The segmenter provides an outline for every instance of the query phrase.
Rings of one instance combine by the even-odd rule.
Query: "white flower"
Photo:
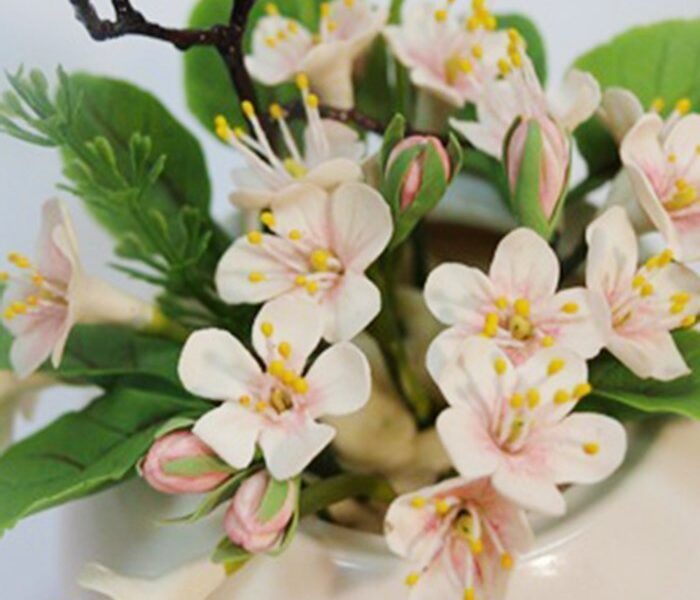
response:
[[[223,117],[218,117],[216,124],[218,134],[240,152],[246,161],[246,166],[233,170],[233,178],[236,188],[229,198],[235,206],[247,209],[273,208],[295,193],[295,183],[310,183],[331,191],[341,183],[362,180],[362,169],[360,165],[365,153],[365,147],[354,130],[340,122],[321,118],[318,108],[318,98],[308,92],[308,83],[302,75],[298,79],[302,92],[307,123],[304,133],[303,153],[298,145],[286,120],[284,109],[275,103],[270,108],[271,116],[277,124],[286,149],[286,157],[275,152],[263,129],[251,103],[245,101],[242,106],[244,113],[249,119],[253,132],[252,136],[239,129],[231,131]]]
[[[700,310],[700,278],[688,268],[674,262],[672,252],[666,251],[648,260],[645,265],[638,269],[638,245],[633,229],[623,209],[614,206],[590,225],[587,234],[589,253],[586,277],[588,287],[598,300],[594,304],[601,329],[605,332],[605,345],[614,355],[639,377],[671,380],[691,372],[673,341],[670,331],[681,327],[692,327]]]
[[[408,561],[414,569],[406,578],[411,600],[502,600],[505,596],[508,576],[516,558],[530,549],[533,543],[533,535],[523,512],[501,496],[484,480],[469,483],[459,477],[399,498],[391,505],[386,518],[386,540],[391,550]]]
[[[0,371],[0,452],[11,440],[15,415],[19,410],[26,418],[31,417],[39,394],[42,390],[56,383],[55,379],[43,373],[37,373],[21,380],[13,371]]]
[[[438,319],[451,327],[436,338],[428,352],[427,362],[430,373],[437,380],[445,365],[456,359],[465,340],[477,336],[485,336],[492,339],[517,362],[521,362],[543,347],[550,347],[556,344],[572,350],[584,358],[594,357],[602,348],[603,340],[592,318],[588,292],[583,288],[572,288],[557,293],[560,265],[554,252],[542,238],[528,228],[520,228],[507,235],[498,245],[488,276],[476,268],[453,263],[442,264],[430,274],[425,287],[425,297],[429,308]]]
[[[318,94],[323,102],[341,109],[353,108],[354,98],[352,77],[354,64],[366,52],[385,24],[387,17],[386,9],[371,8],[365,0],[336,0],[321,4],[320,30],[317,35],[312,35],[303,25],[292,19],[281,17],[275,4],[268,4],[268,15],[258,22],[253,33],[253,53],[246,57],[246,65],[252,76],[263,84],[271,86],[290,81],[299,73],[307,74],[311,82],[312,89]]]
[[[6,273],[0,273],[0,279],[9,282],[3,298],[3,325],[15,338],[10,355],[12,366],[19,377],[26,377],[37,369],[51,356],[54,368],[60,364],[66,342],[73,326],[78,323],[114,323],[142,327],[150,326],[157,317],[153,307],[114,288],[102,281],[88,276],[82,269],[77,242],[67,211],[58,200],[50,200],[44,204],[41,230],[38,242],[36,265],[20,253],[10,253],[9,259],[19,272],[17,276]]]
[[[252,463],[257,445],[261,447],[269,472],[280,481],[296,476],[330,443],[335,434],[334,427],[316,422],[320,416],[350,414],[365,405],[370,395],[370,373],[366,358],[356,347],[348,343],[337,344],[322,353],[306,373],[306,361],[320,342],[323,322],[315,303],[305,299],[284,297],[270,302],[262,309],[255,320],[252,341],[256,352],[265,365],[265,371],[239,341],[226,331],[213,329],[201,330],[191,335],[183,350],[179,365],[179,374],[184,387],[193,394],[224,403],[200,419],[192,431],[223,459],[238,470]]]
[[[222,258],[216,273],[217,290],[223,299],[231,303],[258,303],[282,296],[311,298],[317,303],[323,320],[323,336],[328,341],[349,340],[363,330],[379,312],[381,301],[379,290],[363,273],[385,248],[391,238],[393,227],[389,206],[377,191],[362,183],[344,183],[330,195],[317,187],[301,184],[295,187],[294,197],[290,197],[273,212],[264,212],[261,219],[275,234],[263,234],[255,231],[237,240]]]
[[[480,98],[485,84],[499,76],[498,62],[506,56],[509,43],[509,34],[504,31],[493,31],[496,25],[495,18],[483,7],[483,3],[478,3],[477,12],[468,19],[459,19],[449,11],[449,7],[436,9],[433,3],[425,3],[412,7],[401,25],[390,25],[385,28],[384,33],[392,51],[401,63],[409,69],[412,83],[452,106],[460,108],[468,102],[475,102]]]
[[[619,422],[600,414],[586,413],[570,414],[579,399],[590,392],[585,360],[563,348],[543,349],[520,366],[515,366],[501,349],[491,341],[483,338],[472,338],[465,343],[459,361],[445,368],[439,380],[440,388],[451,407],[440,414],[437,424],[438,431],[459,474],[469,481],[487,477],[498,492],[524,508],[554,515],[562,515],[566,511],[565,501],[557,486],[570,483],[591,484],[605,479],[622,463],[626,449],[626,434]]]
[[[650,220],[665,238],[671,249],[680,260],[692,260],[700,258],[700,115],[692,114],[681,118],[666,132],[664,122],[659,115],[651,114],[641,118],[624,139],[621,148],[621,156],[636,196]]]

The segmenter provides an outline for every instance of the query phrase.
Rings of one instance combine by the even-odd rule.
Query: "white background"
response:
[[[223,217],[230,213],[225,201],[231,156],[207,136],[188,114],[183,97],[181,58],[177,51],[162,43],[133,38],[100,44],[92,42],[74,20],[68,0],[1,0],[0,5],[0,68],[13,72],[21,64],[51,73],[59,62],[69,71],[80,69],[124,78],[143,86],[159,95],[174,113],[196,132],[204,144],[214,185],[216,214]],[[532,16],[543,32],[547,41],[551,81],[555,83],[577,55],[630,26],[667,18],[700,15],[697,0],[646,0],[567,2],[560,0],[504,0],[493,4],[496,11],[520,10]],[[59,600],[84,598],[68,583],[75,577],[74,565],[91,558],[83,545],[73,542],[67,517],[82,509],[80,505],[59,509],[28,519],[0,540],[0,597],[4,600]],[[55,194],[55,185],[60,179],[59,161],[51,151],[28,146],[6,137],[0,137],[0,257],[12,250],[32,251],[41,201]],[[84,261],[89,269],[120,281],[119,277],[104,266],[110,259],[110,241],[78,211],[78,205],[71,199],[70,203],[84,251]],[[191,0],[134,0],[135,4],[155,20],[175,25],[183,23],[192,5]],[[68,407],[84,401],[87,393],[76,394],[48,393],[33,424],[20,423],[20,433],[26,433]]]

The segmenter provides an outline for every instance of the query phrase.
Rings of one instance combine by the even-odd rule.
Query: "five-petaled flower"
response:
[[[361,162],[365,153],[365,145],[354,130],[341,122],[321,118],[318,106],[318,97],[308,91],[308,79],[302,74],[296,78],[301,91],[307,123],[303,137],[303,152],[300,148],[287,122],[285,111],[279,104],[270,105],[270,117],[277,123],[286,152],[286,156],[282,156],[274,150],[250,102],[244,102],[241,107],[251,126],[253,135],[249,135],[242,128],[231,129],[223,116],[216,118],[216,128],[218,136],[238,150],[246,162],[246,166],[234,170],[232,174],[236,188],[229,198],[233,204],[244,209],[274,208],[296,194],[296,183],[309,183],[331,191],[341,183],[360,180],[362,176]]]
[[[252,54],[246,56],[246,65],[252,76],[264,85],[278,85],[292,80],[298,73],[306,73],[310,80],[312,88],[320,97],[323,102],[341,109],[351,109],[355,103],[352,77],[355,64],[369,48],[384,26],[388,15],[385,9],[373,8],[364,0],[336,0],[321,3],[319,32],[313,36],[299,21],[281,16],[277,7],[272,2],[267,5],[267,15],[258,22],[253,33]]]
[[[179,363],[179,375],[185,388],[196,395],[223,403],[205,415],[196,423],[193,431],[226,462],[238,469],[246,467],[253,461],[257,444],[261,449],[269,471],[276,480],[284,480],[298,475],[331,441],[335,434],[334,427],[316,422],[319,416],[348,414],[360,409],[370,398],[370,370],[365,356],[351,343],[342,343],[332,346],[320,355],[306,372],[306,362],[321,340],[323,323],[317,307],[312,301],[298,298],[279,298],[263,307],[256,318],[252,336],[253,346],[265,365],[264,369],[236,338],[226,331],[214,329],[201,330],[191,335],[184,348]]]
[[[665,238],[670,248],[680,260],[692,260],[700,258],[700,115],[691,114],[681,118],[666,132],[667,127],[659,115],[651,114],[642,117],[626,136],[621,147],[621,156],[636,196],[650,220]]]
[[[323,319],[323,337],[329,341],[349,340],[362,331],[380,311],[381,299],[377,288],[363,273],[386,247],[392,235],[393,225],[389,207],[377,191],[361,182],[341,184],[330,196],[318,187],[298,184],[294,198],[289,198],[274,211],[263,212],[260,219],[275,235],[253,231],[237,240],[221,259],[216,274],[217,289],[223,300],[232,303],[259,303],[281,296],[312,298],[318,305]]]
[[[588,292],[583,288],[572,288],[556,293],[560,272],[560,265],[554,252],[540,236],[526,228],[520,228],[507,235],[497,248],[488,276],[478,269],[454,263],[442,264],[430,274],[425,287],[425,299],[432,313],[442,322],[451,326],[435,339],[428,351],[427,362],[429,371],[437,379],[445,365],[456,359],[465,340],[475,336],[484,336],[492,339],[516,362],[521,362],[540,349],[557,345],[571,349],[584,358],[591,358],[601,350],[603,341],[592,317]]]
[[[409,11],[401,25],[391,25],[385,28],[384,34],[394,54],[403,65],[409,69],[412,83],[451,106],[460,108],[468,102],[476,102],[480,97],[486,83],[496,79],[499,74],[498,64],[507,54],[510,39],[519,34],[515,32],[495,31],[496,19],[485,7],[483,0],[474,2],[474,14],[466,19],[458,19],[450,10],[450,6],[436,9],[432,4],[426,3],[415,6]]]
[[[700,278],[690,269],[673,261],[673,253],[668,250],[651,258],[638,270],[638,247],[636,235],[622,207],[613,207],[592,223],[587,232],[589,251],[586,278],[588,287],[597,300],[593,304],[608,350],[639,377],[672,380],[690,372],[670,333],[674,329],[694,326],[700,309]]]
[[[160,317],[152,306],[128,295],[100,280],[89,276],[82,269],[77,242],[67,210],[58,200],[51,200],[44,203],[41,229],[38,242],[36,264],[20,253],[13,252],[9,256],[10,261],[18,271],[16,275],[5,272],[0,273],[0,279],[9,283],[3,298],[3,325],[15,337],[10,354],[10,361],[16,373],[23,378],[35,371],[51,356],[54,368],[60,364],[67,339],[74,325],[78,323],[108,323],[127,324],[139,328],[154,325]]]
[[[474,600],[478,599],[499,600],[505,595],[509,573],[516,559],[530,549],[533,543],[533,535],[522,510],[498,494],[486,480],[469,482],[461,478],[453,478],[434,486],[398,498],[391,506],[387,514],[385,526],[386,539],[391,550],[408,561],[414,569],[406,576],[406,583],[411,589],[410,600]]]
[[[523,364],[515,366],[508,357],[492,340],[475,338],[467,341],[458,361],[445,368],[437,383],[450,406],[437,419],[438,432],[459,474],[470,482],[487,477],[499,493],[524,508],[552,515],[564,514],[566,507],[559,485],[572,483],[591,484],[605,479],[622,463],[626,449],[626,432],[618,421],[603,415],[591,413],[570,414],[578,401],[590,392],[586,362],[579,356],[564,348],[543,349]]]

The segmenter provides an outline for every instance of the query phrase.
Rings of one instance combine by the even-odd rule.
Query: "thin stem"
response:
[[[300,516],[303,517],[315,514],[341,501],[352,498],[359,498],[387,503],[391,502],[396,498],[396,494],[388,482],[382,478],[374,476],[351,474],[344,474],[317,482],[309,486],[302,491],[300,503]]]

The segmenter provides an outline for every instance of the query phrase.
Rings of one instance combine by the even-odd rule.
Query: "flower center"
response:
[[[672,152],[667,155],[667,159],[669,166],[669,178],[672,183],[663,203],[666,210],[673,215],[679,213],[696,205],[700,200],[700,195],[698,191],[698,185],[694,182],[689,182],[685,177],[693,170],[695,163],[700,157],[700,145],[698,145],[691,158],[683,164],[679,166],[679,158],[677,154]]]
[[[334,254],[328,250],[323,248],[314,249],[309,256],[309,263],[312,271],[319,273],[333,272],[337,273],[341,271],[342,267],[340,262]]]
[[[454,55],[445,61],[444,65],[446,82],[450,85],[454,85],[457,83],[461,76],[468,75],[473,72],[473,64],[469,59],[458,55]]]
[[[284,389],[277,388],[271,393],[269,401],[272,408],[279,414],[281,414],[293,408],[293,403],[291,395]]]
[[[516,314],[510,318],[508,327],[513,338],[520,341],[525,341],[531,338],[534,333],[534,327],[531,321],[526,317]]]

